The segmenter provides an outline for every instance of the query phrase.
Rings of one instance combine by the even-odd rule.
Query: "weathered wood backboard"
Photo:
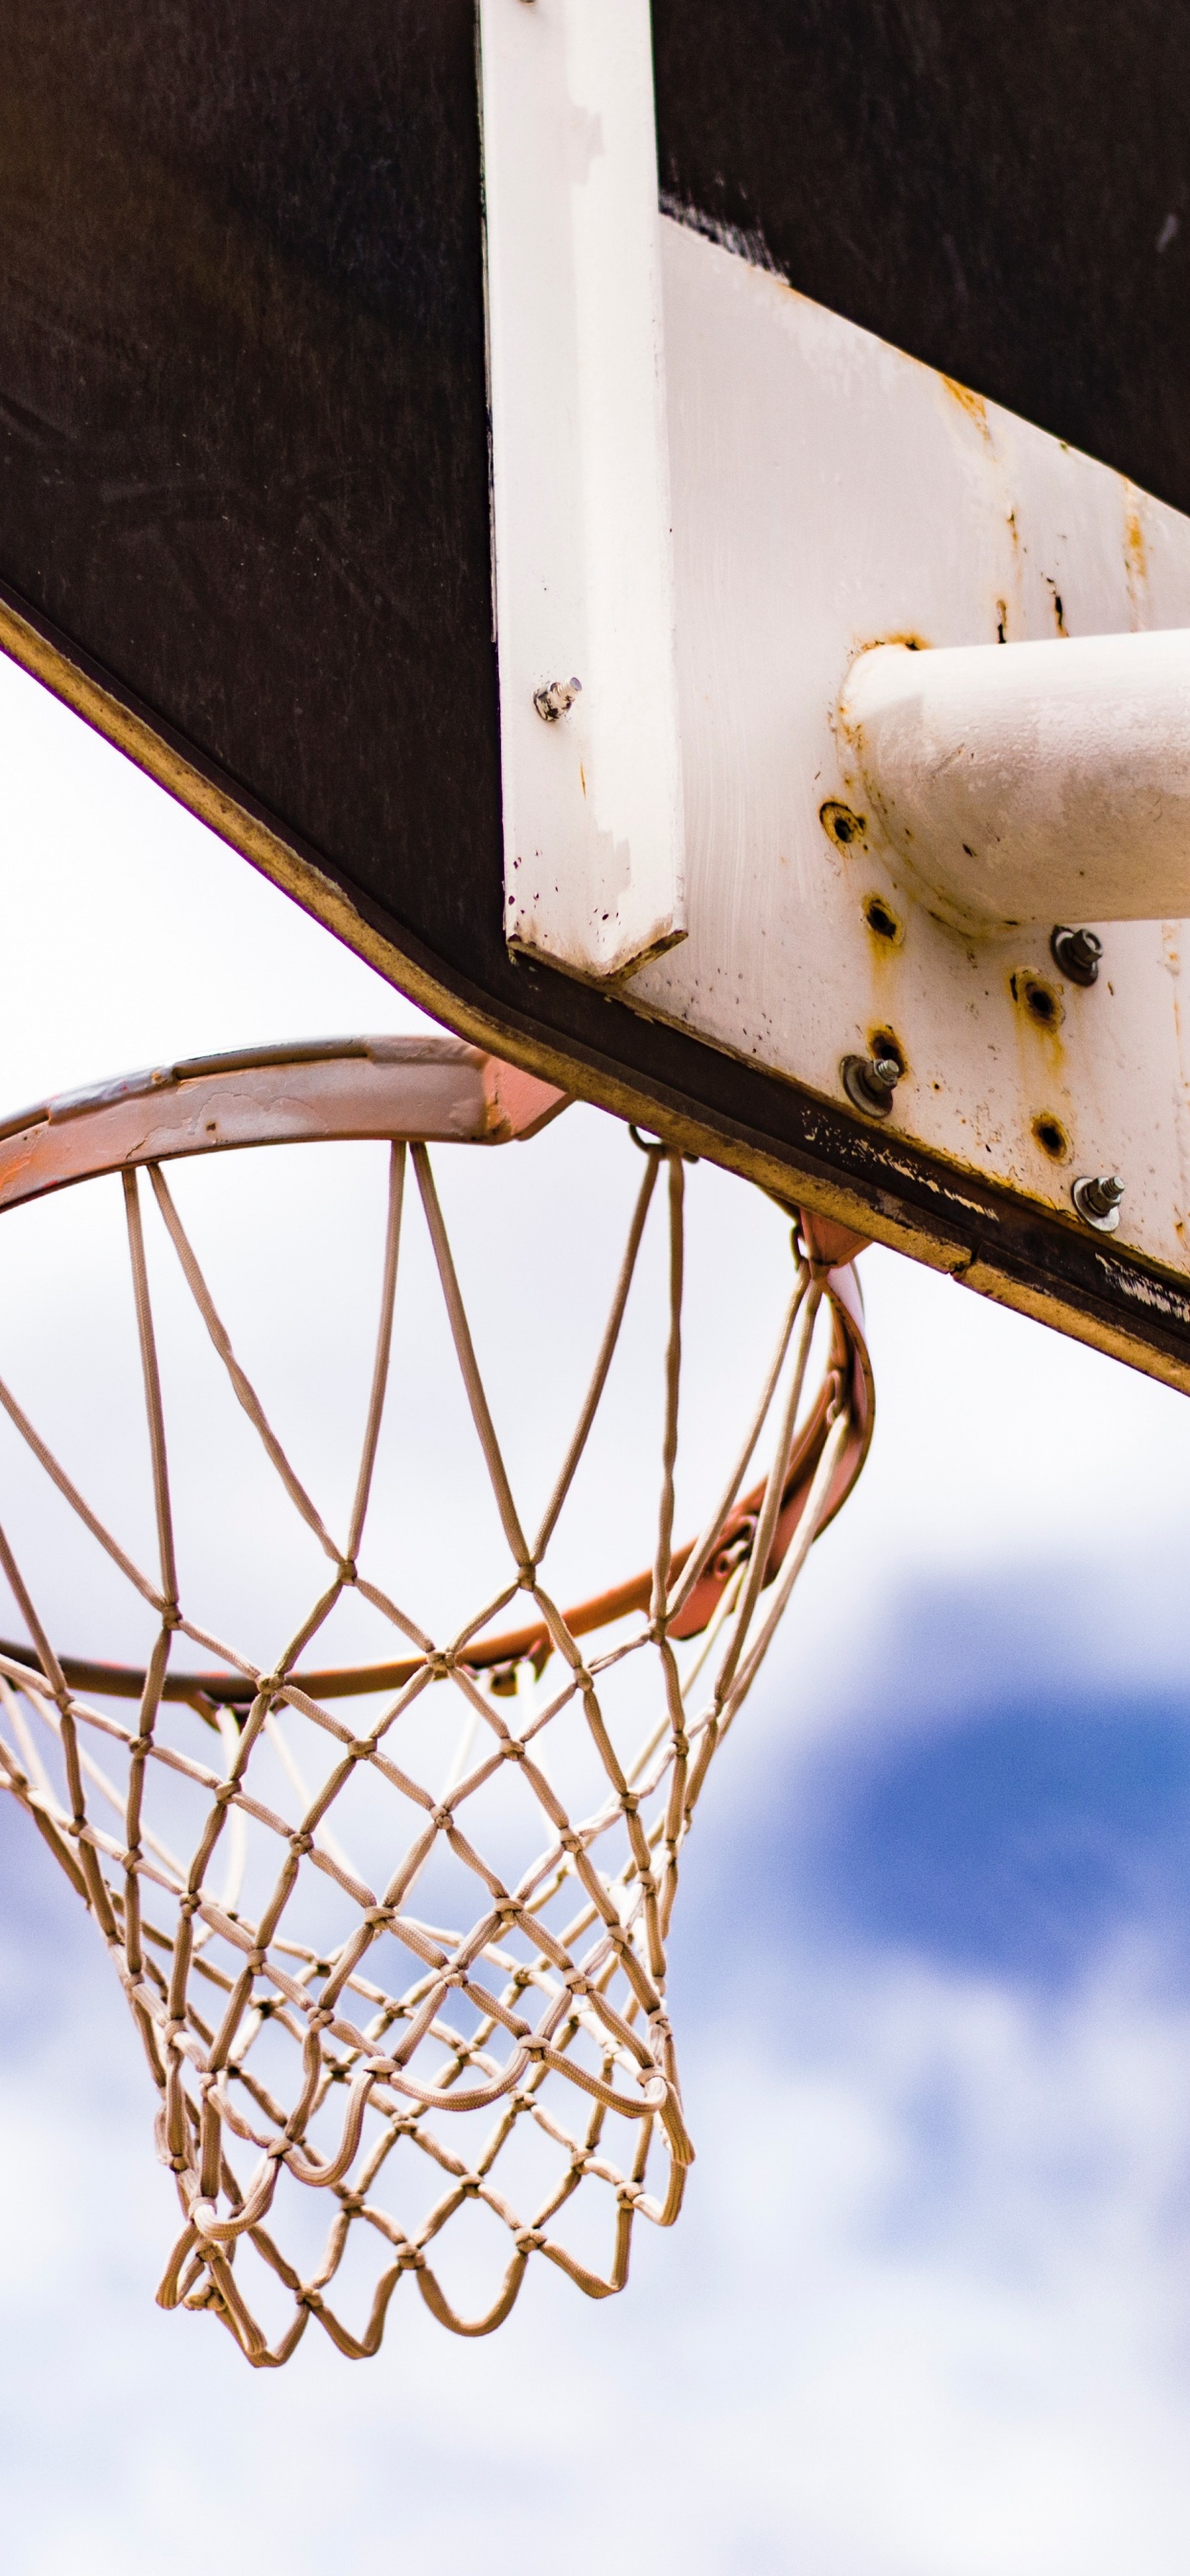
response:
[[[310,909],[459,1031],[721,1158],[1183,1385],[1190,1385],[1190,1135],[1180,1038],[1178,925],[1114,925],[1093,991],[1062,982],[1041,933],[972,945],[910,901],[875,832],[832,838],[821,808],[860,809],[834,713],[859,645],[909,633],[929,645],[1190,624],[1190,21],[1152,0],[1126,13],[1086,0],[1059,11],[979,0],[653,0],[656,136],[685,915],[630,980],[592,985],[506,939],[499,657],[494,639],[480,85],[473,0],[363,0],[348,14],[285,0],[0,0],[0,643]],[[865,1120],[839,1086],[840,1058],[888,1031],[906,1062],[893,1121]],[[1118,1234],[1095,1236],[1070,1207],[1071,1172],[1119,1168],[1128,1185]],[[544,25],[564,0],[506,0]]]

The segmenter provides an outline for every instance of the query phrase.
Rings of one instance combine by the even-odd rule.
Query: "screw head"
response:
[[[1085,987],[1092,986],[1096,982],[1104,946],[1096,933],[1084,927],[1073,928],[1057,924],[1051,932],[1050,945],[1051,953],[1060,971],[1072,981]]]
[[[569,680],[555,680],[535,690],[533,703],[538,714],[544,722],[552,724],[567,714],[582,689],[581,681],[573,674]]]

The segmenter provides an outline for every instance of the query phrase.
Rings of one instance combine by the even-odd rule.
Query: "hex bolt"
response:
[[[895,1088],[904,1070],[896,1059],[888,1056],[868,1057],[852,1054],[841,1060],[840,1073],[844,1088],[853,1104],[866,1114],[884,1117],[889,1113]]]
[[[533,703],[537,712],[544,722],[552,724],[567,714],[581,690],[581,681],[573,675],[568,681],[555,680],[535,691]]]
[[[1051,933],[1050,944],[1051,954],[1060,971],[1072,981],[1084,987],[1091,987],[1096,982],[1104,944],[1094,932],[1084,927],[1074,928],[1056,924]]]
[[[1118,1175],[1081,1176],[1072,1183],[1071,1196],[1076,1209],[1085,1222],[1097,1231],[1108,1233],[1116,1231],[1119,1223],[1119,1209],[1126,1185]]]

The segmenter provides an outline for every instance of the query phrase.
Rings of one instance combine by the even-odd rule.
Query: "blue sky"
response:
[[[1181,2576],[1190,2493],[1190,1676],[1185,1645],[1190,1443],[1183,1400],[881,1253],[864,1264],[880,1395],[878,1439],[866,1481],[815,1557],[773,1662],[714,1773],[684,1873],[670,1987],[697,2160],[679,2227],[640,2235],[627,2294],[598,2308],[543,2270],[500,2335],[474,2346],[446,2337],[403,2284],[378,2361],[352,2367],[311,2334],[288,2373],[253,2376],[210,2320],[158,2312],[152,2294],[173,2225],[172,2187],[153,2157],[148,2079],[104,1950],[23,1822],[0,1800],[0,2468],[5,2576],[240,2566],[320,2572],[328,2561],[495,2576],[547,2559],[585,2576],[618,2555],[708,2576],[1113,2576],[1123,2562]],[[0,1079],[13,1103],[139,1062],[219,1044],[408,1022],[402,1005],[16,674],[0,672],[10,975],[0,1034]]]

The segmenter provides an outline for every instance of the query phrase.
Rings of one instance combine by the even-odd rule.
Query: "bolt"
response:
[[[1118,1175],[1082,1176],[1073,1182],[1071,1192],[1074,1205],[1086,1223],[1098,1231],[1114,1233],[1119,1223],[1119,1209],[1126,1185]]]
[[[568,712],[581,691],[582,683],[573,675],[569,681],[556,680],[535,691],[533,703],[543,722],[554,724]]]
[[[888,1056],[866,1057],[853,1054],[842,1059],[840,1072],[843,1085],[851,1102],[866,1114],[885,1117],[890,1110],[894,1090],[904,1070],[896,1059]]]
[[[1056,924],[1051,934],[1050,947],[1053,958],[1062,973],[1081,986],[1091,987],[1097,979],[1104,946],[1096,933],[1086,928],[1072,928]]]

